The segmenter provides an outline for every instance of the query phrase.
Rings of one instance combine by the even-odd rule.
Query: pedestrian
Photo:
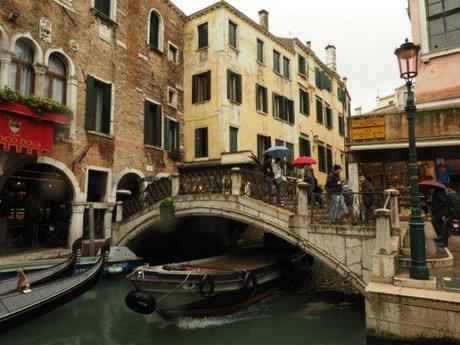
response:
[[[335,224],[341,221],[343,216],[346,211],[346,208],[342,191],[343,191],[343,187],[340,175],[342,170],[341,166],[337,164],[333,166],[333,171],[328,176],[326,184],[326,189],[329,194],[331,198],[330,205],[330,216],[331,222]]]
[[[311,207],[314,208],[315,204],[316,204],[315,199],[315,194],[316,185],[317,181],[314,175],[313,169],[311,165],[312,164],[307,164],[304,169],[304,173],[303,182],[308,183],[308,200]]]
[[[274,175],[272,165],[272,157],[269,155],[265,155],[263,161],[262,165],[260,166],[260,170],[262,174],[262,186],[261,190],[263,195],[261,196],[265,196],[271,199],[273,195],[273,190],[274,186],[273,183],[273,179]]]
[[[437,177],[437,181],[442,183],[448,186],[450,181],[450,174],[448,166],[442,163],[437,166],[436,177]]]
[[[353,191],[349,186],[347,182],[343,185],[342,193],[344,198],[344,202],[347,210],[347,214],[348,214],[352,222],[355,222],[355,217],[354,210],[353,205],[354,207],[354,195]]]
[[[454,231],[453,227],[455,221],[455,225],[460,223],[460,184],[454,189],[448,188],[446,192],[447,206],[448,215],[444,219],[442,234],[435,239],[436,245],[440,247],[447,247],[450,233]],[[456,228],[455,231],[459,231]]]
[[[365,176],[360,176],[359,180],[360,182],[360,187],[362,195],[362,199],[364,210],[364,221],[368,221],[374,218],[374,212],[376,208],[377,201],[376,200],[375,190],[370,180]]]
[[[273,164],[272,165],[272,169],[274,176],[275,194],[276,192],[277,203],[279,204],[281,203],[281,199],[282,185],[285,180],[286,182],[286,178],[283,173],[283,170],[281,158],[276,158]]]
[[[441,188],[434,188],[432,191],[432,220],[431,222],[435,231],[438,237],[442,236],[444,223],[448,216],[448,204],[445,190]]]

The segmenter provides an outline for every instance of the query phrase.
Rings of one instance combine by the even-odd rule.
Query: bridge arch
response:
[[[293,213],[244,196],[206,194],[201,195],[177,196],[172,198],[175,206],[175,217],[180,218],[194,216],[207,217],[219,217],[238,221],[258,228],[272,234],[305,251],[336,271],[340,275],[350,282],[355,288],[363,294],[366,285],[361,276],[353,271],[344,263],[326,249],[319,245],[308,240],[308,236],[299,232],[295,227],[295,217]],[[117,245],[127,245],[130,241],[161,222],[159,207],[160,202],[151,207],[138,217],[118,226],[114,232],[112,238]]]

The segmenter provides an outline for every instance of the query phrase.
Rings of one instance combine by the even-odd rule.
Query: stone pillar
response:
[[[122,221],[123,217],[123,202],[121,201],[117,201],[115,206],[116,210],[115,222],[118,223],[120,223]]]
[[[359,193],[360,189],[359,184],[359,170],[358,163],[349,163],[348,166],[348,185],[354,193]]]
[[[69,109],[73,111],[72,119],[70,124],[69,135],[72,139],[76,137],[77,113],[77,98],[78,82],[75,77],[71,76],[67,81],[66,94],[66,104]]]
[[[10,69],[12,57],[14,56],[14,53],[6,50],[0,50],[0,88],[2,88],[8,86],[12,87],[9,85]]]
[[[385,196],[390,198],[389,208],[391,212],[391,225],[392,235],[400,235],[400,222],[399,201],[399,196],[400,194],[398,190],[394,189],[387,189],[389,190],[385,190]]]
[[[107,209],[105,210],[104,217],[104,239],[110,238],[111,237],[112,229],[112,224],[113,212],[115,205],[115,203],[108,203],[107,205]]]
[[[68,247],[71,247],[74,241],[83,236],[84,211],[86,207],[86,203],[72,203],[72,211],[68,235],[68,239],[67,241]]]
[[[180,185],[180,177],[179,173],[175,173],[171,174],[171,179],[172,193],[172,197],[178,196],[179,195]]]
[[[231,169],[231,194],[234,195],[238,195],[238,197],[241,193],[241,174],[239,166]]]
[[[308,191],[310,187],[309,183],[301,182],[297,184],[297,215],[302,216],[309,216],[309,208]]]
[[[375,211],[376,219],[376,240],[375,253],[382,255],[389,255],[392,253],[391,244],[391,227],[390,223],[391,211],[384,209],[378,209]]]
[[[45,75],[48,68],[47,66],[39,63],[36,63],[34,66],[35,75],[34,94],[35,95],[41,97],[45,96],[44,83]]]

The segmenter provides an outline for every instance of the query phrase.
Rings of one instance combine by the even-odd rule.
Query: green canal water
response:
[[[184,318],[173,322],[165,322],[156,315],[142,316],[132,312],[124,305],[124,298],[131,289],[131,284],[123,277],[103,279],[96,288],[77,299],[58,309],[0,336],[0,345],[158,345],[162,344],[183,345],[245,345],[288,345],[292,344],[311,345],[366,345],[364,311],[363,302],[359,299],[331,293],[308,291],[298,282],[255,305],[247,309],[228,316],[199,319]]]

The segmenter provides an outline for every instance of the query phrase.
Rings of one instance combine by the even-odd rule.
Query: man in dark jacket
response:
[[[330,196],[331,200],[330,207],[330,218],[332,223],[337,223],[341,221],[345,212],[346,212],[346,207],[343,194],[342,195],[343,187],[342,182],[340,176],[342,170],[341,166],[336,164],[333,168],[334,171],[328,175],[326,185],[326,189]]]
[[[316,187],[315,182],[316,184],[314,173],[312,168],[310,164],[307,164],[304,169],[304,176],[303,180],[304,182],[309,184],[308,191],[308,198],[310,206],[314,207],[316,202],[314,192],[315,194]]]
[[[445,190],[440,188],[435,188],[432,195],[432,224],[435,231],[438,237],[442,235],[443,231],[443,227],[444,221],[448,215],[448,205]]]
[[[456,220],[460,220],[460,183],[455,190],[448,189],[446,194],[447,206],[447,216],[443,218],[443,223],[442,234],[435,239],[436,246],[444,247],[448,247],[448,241],[450,233],[453,231],[453,223],[454,219]]]

